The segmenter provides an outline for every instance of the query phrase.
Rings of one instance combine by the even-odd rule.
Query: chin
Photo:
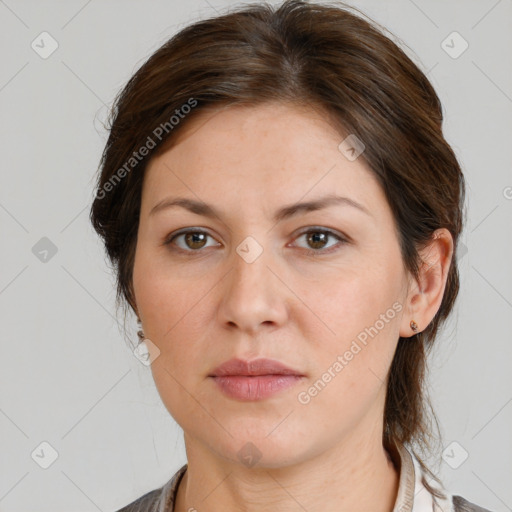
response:
[[[277,468],[295,464],[306,457],[307,446],[289,432],[284,430],[281,436],[275,435],[275,431],[269,435],[275,427],[274,423],[271,427],[262,428],[260,432],[253,428],[251,434],[230,431],[233,437],[225,436],[221,439],[211,439],[206,442],[218,455],[232,462],[248,468]],[[297,452],[297,446],[301,446],[302,452]]]

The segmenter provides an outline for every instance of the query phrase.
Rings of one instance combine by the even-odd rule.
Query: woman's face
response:
[[[239,462],[248,451],[264,466],[279,466],[311,458],[350,438],[362,442],[371,435],[381,436],[387,375],[400,334],[411,335],[405,327],[411,318],[402,318],[409,282],[403,267],[392,215],[384,194],[363,159],[338,149],[343,138],[320,115],[282,104],[251,107],[236,107],[197,116],[180,135],[178,143],[149,163],[144,183],[133,277],[136,304],[146,337],[160,350],[151,366],[156,386],[167,409],[184,430],[186,436],[220,457]],[[270,358],[298,371],[302,376],[275,394],[254,399],[226,395],[211,374],[217,366],[233,357],[243,359]],[[181,206],[153,207],[178,198],[207,204],[219,217]],[[319,208],[298,207],[304,203],[321,201],[326,197],[340,196],[362,205],[356,208],[347,201],[330,202]],[[276,217],[286,206],[288,214]]]

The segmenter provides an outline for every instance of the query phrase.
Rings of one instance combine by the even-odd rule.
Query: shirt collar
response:
[[[423,470],[416,456],[403,445],[397,443],[388,448],[389,454],[399,473],[399,487],[393,512],[454,512],[452,501],[452,495],[445,490],[440,484],[432,480]],[[189,465],[185,463],[163,487],[160,499],[157,506],[157,512],[174,512],[174,505],[178,486]],[[446,496],[442,498],[434,496],[426,487],[425,482]]]
[[[452,501],[452,495],[445,490],[444,487],[427,475],[422,468],[416,456],[403,445],[398,443],[389,447],[388,451],[400,474],[399,479],[399,487],[393,512],[454,512]],[[431,493],[425,484],[427,484],[445,496],[442,498],[438,497]]]

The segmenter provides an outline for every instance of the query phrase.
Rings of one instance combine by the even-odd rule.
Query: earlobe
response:
[[[425,329],[434,317],[440,307],[443,297],[453,252],[453,239],[449,231],[445,227],[435,231],[429,244],[419,252],[423,262],[419,270],[418,280],[412,281],[408,296],[406,308],[404,315],[404,323],[400,331],[400,337],[411,337]]]

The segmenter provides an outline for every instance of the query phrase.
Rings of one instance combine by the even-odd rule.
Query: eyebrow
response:
[[[331,194],[312,201],[292,204],[281,208],[274,213],[273,222],[279,222],[301,213],[316,211],[332,206],[350,206],[370,216],[373,216],[366,207],[350,198]],[[150,216],[160,211],[175,207],[181,207],[188,210],[193,213],[207,217],[214,218],[222,218],[222,213],[213,206],[203,202],[183,197],[177,197],[175,198],[166,198],[154,205],[149,214]]]

